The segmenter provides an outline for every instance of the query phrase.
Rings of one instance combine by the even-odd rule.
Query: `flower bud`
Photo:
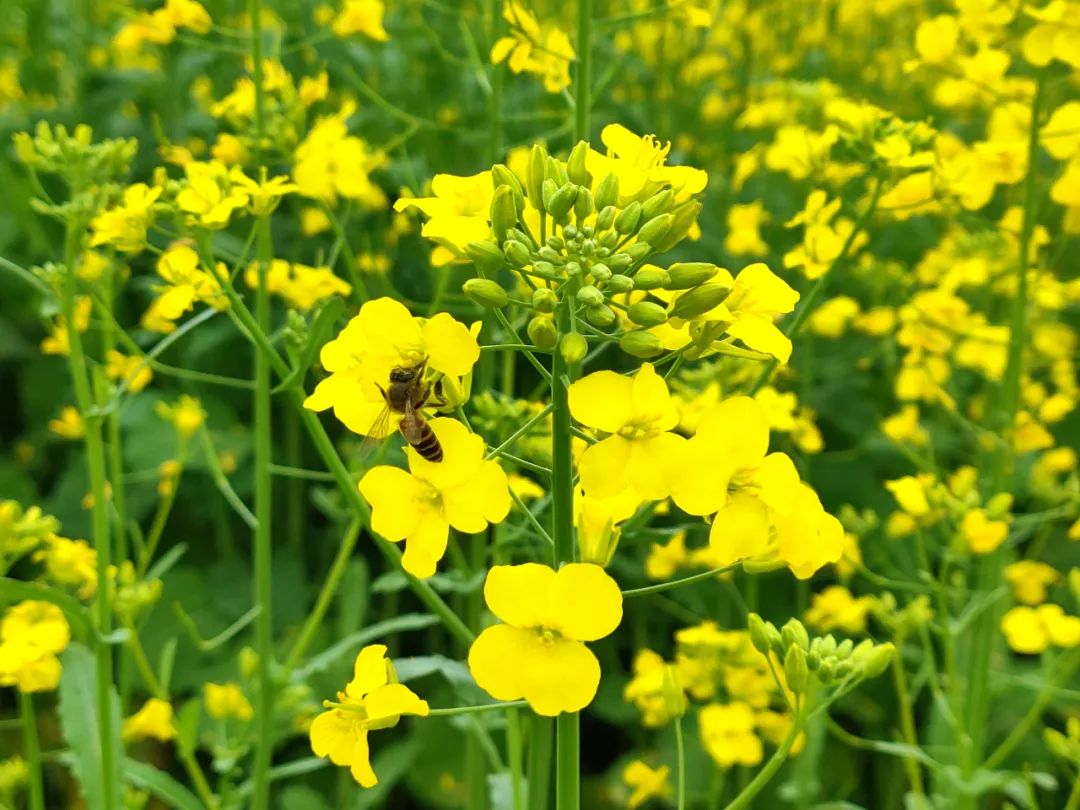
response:
[[[634,232],[641,218],[641,205],[637,201],[633,201],[616,216],[614,223],[615,230],[624,235],[630,234]]]
[[[605,264],[597,262],[590,267],[590,274],[598,281],[606,281],[610,279],[613,274],[610,268]]]
[[[515,174],[506,166],[502,164],[497,164],[491,168],[493,180],[496,190],[502,186],[507,186],[512,189],[516,206],[519,214],[524,211],[525,203],[523,189],[519,180]]]
[[[589,187],[592,179],[586,167],[586,160],[589,149],[589,144],[585,141],[579,141],[574,147],[571,152],[567,162],[567,173],[571,181],[577,185]]]
[[[628,269],[633,263],[633,259],[625,253],[620,252],[609,256],[606,261],[609,267],[616,273],[620,273]]]
[[[556,252],[560,251],[564,248],[565,244],[563,240],[557,236],[551,235],[545,241],[545,247]]]
[[[603,293],[598,289],[591,285],[585,285],[578,290],[576,297],[579,302],[588,307],[603,305],[605,300]]]
[[[493,196],[490,209],[490,213],[492,225],[492,230],[497,240],[502,241],[506,239],[507,231],[516,226],[518,219],[518,210],[514,198],[514,191],[511,187],[504,185],[498,187]]]
[[[593,200],[590,190],[584,186],[579,186],[579,191],[574,204],[574,211],[576,219],[580,222],[584,220],[594,212]]]
[[[669,250],[684,239],[696,222],[703,205],[697,200],[690,200],[678,207],[672,212],[673,220],[670,228],[663,238],[653,243],[657,252],[662,253]]]
[[[682,717],[687,710],[688,702],[682,686],[681,679],[677,666],[673,664],[665,664],[664,669],[661,693],[663,699],[665,715],[670,718]]]
[[[506,267],[507,263],[505,256],[495,243],[485,241],[477,241],[466,244],[466,252],[477,268],[483,275],[493,275]]]
[[[616,319],[615,313],[607,305],[599,305],[586,308],[585,313],[586,320],[591,324],[598,327],[607,327],[614,323]]]
[[[558,335],[552,316],[545,314],[532,317],[527,326],[527,333],[533,344],[539,348],[547,350],[555,348],[558,340]]]
[[[658,304],[648,301],[640,301],[633,304],[628,308],[627,315],[632,322],[643,327],[653,327],[667,322],[667,314],[664,308]]]
[[[647,359],[657,356],[663,352],[663,346],[659,337],[650,333],[642,331],[632,331],[623,334],[619,340],[619,346],[626,353],[638,358]]]
[[[845,639],[838,644],[834,655],[836,658],[841,660],[846,659],[851,656],[854,646],[854,642],[850,639]]]
[[[622,249],[622,252],[629,256],[632,262],[635,263],[646,258],[649,254],[653,252],[650,243],[643,242],[637,242]]]
[[[38,161],[38,155],[34,147],[33,141],[29,133],[23,132],[15,134],[13,139],[17,158],[24,166],[31,166]]]
[[[565,164],[553,157],[549,156],[546,163],[546,176],[551,179],[560,187],[571,182]]]
[[[818,680],[827,685],[834,681],[836,677],[836,663],[834,659],[829,658],[822,661],[822,662],[817,674]]]
[[[627,293],[634,289],[633,279],[623,275],[613,275],[607,282],[607,289],[614,293]]]
[[[726,283],[708,282],[686,292],[674,300],[670,307],[671,314],[675,317],[685,319],[691,319],[708,312],[722,303],[730,294],[732,287]]]
[[[653,245],[665,236],[672,224],[674,217],[670,214],[661,214],[645,223],[638,231],[636,235],[639,242],[643,242]]]
[[[545,245],[539,248],[537,254],[543,259],[554,264],[562,264],[563,258],[558,252],[548,245]]]
[[[617,246],[619,239],[619,235],[612,230],[601,231],[601,234],[598,239],[601,248],[609,253]]]
[[[546,279],[552,279],[556,278],[558,274],[554,266],[549,261],[535,261],[532,266],[532,270],[533,274]]]
[[[660,191],[648,198],[642,205],[642,215],[645,220],[649,220],[661,214],[668,212],[671,207],[674,200],[674,192],[669,188]]]
[[[533,206],[542,211],[546,210],[543,205],[544,196],[543,189],[547,156],[546,151],[542,145],[536,144],[530,149],[528,168],[526,180],[527,194]]]
[[[781,628],[781,636],[786,646],[796,645],[806,651],[809,647],[810,643],[808,634],[805,628],[799,620],[792,618]]]
[[[554,291],[545,287],[541,287],[533,291],[532,302],[533,307],[537,312],[544,313],[553,313],[558,303],[558,297]]]
[[[763,655],[767,655],[770,648],[768,630],[765,622],[757,613],[750,613],[748,620],[748,630],[751,642],[755,649]]]
[[[670,282],[670,277],[667,271],[661,268],[652,265],[648,265],[641,268],[633,277],[634,284],[634,288],[640,290],[651,290],[667,286]]]
[[[788,648],[784,658],[784,667],[785,677],[789,688],[797,694],[803,693],[808,689],[809,675],[805,652],[801,646],[793,645]]]
[[[551,198],[548,204],[548,210],[552,217],[557,221],[564,219],[574,205],[581,187],[568,183],[559,188]]]
[[[558,184],[552,178],[548,178],[542,181],[542,197],[545,211],[550,211],[550,204],[559,188]]]
[[[617,176],[613,174],[607,174],[597,185],[594,192],[594,202],[598,209],[603,209],[617,204],[618,196],[619,184]]]
[[[566,264],[564,268],[566,275],[572,277],[582,275],[582,269],[581,264],[575,261],[571,261]]]
[[[531,236],[522,230],[516,227],[507,230],[506,239],[511,240],[518,241],[527,246],[531,249],[535,244]]]
[[[693,288],[708,281],[716,275],[719,269],[716,265],[704,262],[680,262],[672,265],[667,269],[671,280],[663,288],[670,290],[681,290]]]
[[[504,243],[503,248],[505,256],[512,267],[520,269],[525,267],[530,264],[532,260],[531,253],[528,247],[522,242],[514,240],[509,240]]]
[[[571,364],[580,362],[586,355],[588,348],[587,340],[584,336],[576,332],[573,332],[563,335],[559,343],[559,351],[566,363]]]
[[[508,293],[495,281],[482,278],[467,279],[462,288],[464,294],[475,302],[484,307],[498,309],[507,305],[509,298]]]

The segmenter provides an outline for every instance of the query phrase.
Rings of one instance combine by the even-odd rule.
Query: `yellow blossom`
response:
[[[83,540],[73,540],[53,535],[45,538],[45,546],[34,554],[33,559],[44,564],[46,578],[57,584],[78,588],[79,596],[85,599],[91,597],[96,590],[98,581],[97,572],[97,553]]]
[[[586,167],[598,180],[610,174],[618,177],[620,202],[627,203],[634,199],[643,199],[666,187],[673,188],[677,201],[702,192],[708,183],[708,176],[705,171],[689,166],[667,166],[666,161],[671,148],[670,142],[663,143],[654,135],[639,136],[622,125],[609,123],[601,132],[601,140],[607,150],[607,155],[591,150],[586,155]]]
[[[667,800],[672,794],[672,788],[669,780],[670,768],[664,764],[654,769],[641,760],[632,760],[623,770],[623,780],[632,791],[627,803],[628,810],[634,810],[651,799]]]
[[[839,629],[848,635],[866,633],[867,619],[873,600],[865,596],[856,598],[846,587],[834,585],[812,596],[810,607],[805,614],[805,620],[808,625],[822,632],[828,632]]]
[[[754,766],[760,763],[763,757],[763,745],[755,733],[755,718],[750,706],[742,702],[726,704],[714,703],[703,707],[699,714],[699,723],[702,742],[706,751],[720,768],[729,768],[735,765]]]
[[[98,214],[91,222],[92,235],[89,243],[91,247],[109,245],[119,251],[132,254],[140,252],[145,245],[147,229],[153,220],[153,206],[162,192],[161,188],[152,188],[141,182],[125,188],[121,203]]]
[[[488,240],[491,235],[489,212],[494,191],[492,176],[490,170],[469,176],[458,176],[447,174],[436,174],[431,183],[431,190],[434,196],[421,198],[403,197],[394,202],[394,210],[400,212],[415,208],[422,212],[428,219],[421,230],[421,234],[460,256],[465,256],[465,248],[470,242]]]
[[[154,408],[157,415],[172,425],[181,439],[186,440],[195,434],[204,424],[206,417],[206,413],[198,399],[187,395],[183,395],[172,405],[163,402],[158,402]]]
[[[1002,520],[990,520],[985,509],[972,509],[965,514],[961,522],[961,532],[970,550],[976,554],[989,554],[998,548],[1005,540],[1008,534],[1008,524]]]
[[[273,294],[280,295],[290,307],[302,312],[309,311],[320,302],[334,295],[347,296],[352,292],[352,286],[336,275],[330,267],[315,267],[279,259],[272,259],[266,271],[266,289]],[[259,262],[252,262],[245,271],[245,282],[254,289],[258,286]]]
[[[220,719],[234,718],[244,721],[250,720],[254,715],[253,707],[237,683],[227,682],[223,684],[209,682],[204,685],[204,704],[208,714],[212,717]]]
[[[167,701],[156,698],[151,698],[133,715],[124,720],[121,733],[122,739],[126,742],[132,742],[151,738],[163,742],[176,738],[177,732],[173,722],[173,712],[172,705]]]
[[[80,413],[76,407],[68,405],[62,408],[59,417],[49,421],[49,428],[51,432],[62,438],[73,441],[82,440],[86,434],[85,424]]]
[[[60,608],[48,602],[27,600],[10,607],[0,620],[0,686],[14,686],[23,692],[49,691],[56,688],[60,677],[61,667],[57,654],[67,646],[70,640],[70,628]]]
[[[134,356],[128,356],[114,349],[109,351],[106,358],[106,376],[110,379],[116,381],[119,385],[132,393],[137,393],[143,390],[151,381],[153,374],[148,361],[140,357]]]
[[[1060,606],[1052,604],[1044,604],[1037,607],[1021,606],[1014,607],[1002,617],[1001,628],[1011,649],[1022,654],[1038,654],[1047,650],[1050,646],[1073,647],[1080,645],[1080,617],[1065,614]]]
[[[546,92],[557,93],[570,86],[569,64],[576,56],[566,32],[553,25],[542,26],[525,5],[515,0],[507,0],[503,7],[503,16],[509,26],[510,34],[497,40],[492,47],[490,57],[492,64],[498,64],[505,61],[514,73],[527,72],[542,77]]]
[[[388,41],[390,37],[383,26],[383,18],[385,11],[385,4],[380,0],[346,0],[340,12],[334,19],[331,26],[334,34],[339,37],[346,37],[358,32],[371,39],[382,42]]]
[[[1032,560],[1019,560],[1005,567],[1005,579],[1010,584],[1015,599],[1023,604],[1031,606],[1041,604],[1046,600],[1048,586],[1054,585],[1062,579],[1061,574],[1054,568],[1044,563]]]

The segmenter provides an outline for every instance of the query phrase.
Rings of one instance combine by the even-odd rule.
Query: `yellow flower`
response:
[[[763,757],[763,747],[761,741],[754,732],[755,721],[753,711],[747,703],[738,702],[727,704],[713,703],[702,708],[699,714],[699,724],[702,741],[706,751],[720,768],[729,768],[734,765],[754,766],[760,763]]]
[[[613,497],[630,487],[644,499],[658,500],[670,495],[670,478],[685,439],[669,431],[678,425],[678,414],[665,382],[649,363],[644,363],[632,379],[611,371],[595,372],[573,383],[569,390],[569,405],[572,415],[580,422],[610,435],[585,450],[578,464],[583,488],[587,494],[599,498]]]
[[[106,376],[110,379],[116,381],[124,388],[133,393],[137,393],[143,390],[151,381],[153,374],[148,362],[142,358],[134,356],[127,356],[115,349],[110,350],[106,358]]]
[[[200,257],[191,246],[182,242],[173,242],[159,258],[156,264],[156,272],[165,283],[153,286],[157,296],[143,315],[139,324],[149,330],[165,334],[175,331],[177,321],[186,313],[192,310],[195,302],[203,302],[219,310],[227,307],[227,300],[215,276],[200,266]],[[228,272],[223,264],[218,263],[218,272],[226,276]]]
[[[822,632],[827,632],[838,629],[848,634],[860,634],[866,631],[868,614],[873,602],[872,598],[865,596],[856,598],[847,588],[833,584],[820,593],[813,595],[810,606],[805,615],[805,623]]]
[[[1011,585],[1014,597],[1018,601],[1026,605],[1038,605],[1046,600],[1048,586],[1055,584],[1061,580],[1061,574],[1051,566],[1041,562],[1030,560],[1020,560],[1005,567],[1005,579]]]
[[[634,810],[653,798],[663,800],[669,798],[672,794],[672,788],[669,781],[670,769],[666,764],[653,769],[641,760],[634,760],[625,767],[623,773],[623,781],[633,790],[627,802],[628,810]]]
[[[671,579],[679,569],[687,564],[689,557],[685,543],[685,531],[677,531],[665,544],[652,543],[645,561],[645,571],[648,579],[661,581]]]
[[[70,628],[60,608],[48,602],[28,600],[12,606],[0,621],[0,686],[14,686],[23,692],[49,691],[56,688],[60,678],[61,666],[56,654],[65,649],[70,640]]]
[[[1008,524],[1002,520],[992,520],[987,517],[986,509],[977,508],[969,511],[965,514],[961,522],[961,532],[970,550],[976,554],[989,554],[998,548],[1006,539],[1008,534]]]
[[[337,696],[338,702],[313,720],[309,733],[313,752],[320,757],[328,757],[333,764],[350,768],[351,774],[361,786],[371,788],[379,782],[371,765],[367,732],[395,727],[403,715],[428,716],[429,705],[403,684],[398,683],[391,662],[385,658],[387,648],[383,645],[368,645],[358,653],[354,666],[354,677]]]
[[[916,31],[915,47],[922,62],[931,65],[938,65],[946,63],[950,60],[957,46],[959,30],[956,17],[949,15],[940,15],[921,22]]]
[[[73,540],[53,535],[45,538],[45,547],[34,553],[33,560],[44,563],[46,578],[59,585],[77,587],[79,596],[85,599],[90,598],[96,590],[98,582],[97,571],[97,552],[83,540]]]
[[[1059,605],[1045,604],[1037,607],[1022,606],[1014,607],[1005,614],[1001,621],[1001,628],[1011,649],[1022,654],[1038,654],[1048,649],[1051,645],[1061,647],[1074,647],[1080,645],[1080,617],[1066,615]]]
[[[290,307],[302,312],[309,311],[320,302],[334,295],[347,296],[352,292],[352,286],[335,275],[330,267],[313,267],[280,259],[272,259],[266,273],[266,287],[270,293],[280,295]],[[249,287],[255,289],[258,284],[258,262],[252,262],[245,272],[245,280]]]
[[[708,176],[705,171],[688,166],[666,166],[666,159],[671,147],[670,142],[662,143],[653,135],[639,136],[620,124],[608,124],[601,132],[601,140],[607,149],[607,155],[591,150],[587,155],[587,168],[598,180],[611,173],[618,178],[620,201],[625,204],[634,199],[643,199],[669,185],[676,193],[676,201],[685,199],[704,190],[708,182]]]
[[[127,253],[139,253],[146,243],[146,231],[153,219],[152,207],[162,192],[161,188],[152,188],[141,182],[125,188],[121,203],[96,215],[91,224],[92,235],[89,246],[110,245],[119,251]]]
[[[575,505],[579,558],[580,562],[591,562],[606,568],[617,547],[620,535],[619,523],[632,516],[642,501],[631,488],[609,498],[599,498],[589,495],[578,489],[575,494]]]
[[[585,563],[567,563],[557,572],[545,565],[530,563],[513,566],[495,566],[488,574],[484,590],[486,605],[503,623],[485,629],[469,649],[468,664],[476,683],[497,700],[508,701],[524,698],[535,712],[546,717],[584,709],[594,698],[601,676],[599,662],[583,642],[601,639],[615,631],[622,619],[622,595],[616,583],[598,566]]]
[[[394,542],[407,541],[402,566],[412,575],[423,578],[432,576],[446,549],[450,525],[461,532],[476,533],[484,531],[490,523],[499,523],[507,516],[510,506],[510,497],[505,473],[495,460],[484,460],[484,441],[459,422],[448,418],[435,418],[428,423],[438,439],[444,454],[442,461],[434,463],[423,458],[411,447],[407,450],[410,472],[389,466],[378,466],[368,471],[359,483],[360,492],[372,507],[371,528],[386,539]]]
[[[391,369],[401,366],[413,368],[425,364],[425,383],[433,384],[441,375],[460,389],[460,379],[470,374],[480,355],[479,346],[473,333],[447,313],[440,313],[429,319],[413,317],[402,303],[385,297],[366,302],[338,335],[322,347],[319,360],[331,375],[319,383],[303,405],[311,410],[322,411],[332,407],[336,417],[355,433],[370,435],[386,404],[380,389],[388,386]],[[387,430],[395,430],[401,414],[392,414]]]
[[[249,205],[249,196],[246,189],[236,182],[238,177],[243,177],[250,186],[253,182],[237,167],[230,168],[217,161],[204,162],[189,162],[184,168],[187,183],[177,194],[176,201],[180,209],[189,214],[192,223],[213,229],[220,229],[227,226],[234,212]]]
[[[175,738],[177,734],[173,721],[173,709],[171,704],[163,699],[151,698],[133,715],[124,720],[121,733],[122,739],[126,742],[132,742],[152,738],[162,742]]]
[[[305,138],[296,148],[293,180],[303,196],[333,203],[339,196],[361,202],[366,208],[377,209],[386,206],[385,194],[371,179],[370,173],[386,164],[386,157],[383,153],[371,150],[368,144],[360,138],[349,135],[346,121],[356,109],[352,103],[344,105],[338,113],[318,119]]]
[[[543,78],[546,92],[558,93],[570,86],[569,63],[576,57],[566,32],[554,26],[542,27],[534,15],[522,3],[508,0],[503,5],[503,16],[509,25],[511,34],[496,41],[491,49],[490,58],[493,65],[506,61],[514,73],[528,72]]]
[[[760,226],[769,218],[760,200],[749,204],[733,204],[727,213],[727,234],[725,238],[725,249],[730,253],[738,255],[760,256],[768,253],[768,245],[761,239]]]
[[[507,477],[509,487],[512,492],[524,501],[536,500],[543,497],[546,493],[544,489],[532,479],[517,473],[510,473]]]
[[[924,518],[930,515],[931,507],[927,495],[927,489],[933,482],[933,476],[922,474],[918,476],[906,476],[885,482],[885,488],[890,491],[903,511],[915,518]]]
[[[57,315],[50,335],[43,339],[40,345],[40,349],[44,354],[68,356],[70,349],[66,318],[62,315]],[[89,327],[92,305],[92,299],[88,296],[79,296],[75,299],[74,310],[74,321],[77,332],[85,333]]]
[[[808,325],[812,333],[819,336],[835,339],[842,336],[851,322],[858,316],[860,309],[858,302],[845,294],[831,298],[818,306],[810,316]]]
[[[1067,2],[1063,0],[1052,0],[1040,9],[1024,3],[1024,12],[1038,22],[1024,36],[1022,43],[1022,51],[1025,59],[1032,64],[1039,67],[1047,66],[1054,58],[1065,62],[1075,69],[1080,67],[1080,22],[1080,10],[1075,2]]]
[[[203,6],[195,0],[167,0],[163,10],[174,26],[178,28],[186,28],[198,34],[205,34],[209,32],[212,24],[211,17]]]
[[[908,442],[916,446],[924,446],[929,442],[929,437],[926,431],[919,423],[919,408],[913,404],[904,404],[898,412],[884,419],[881,424],[882,430],[888,438],[897,443]]]
[[[237,169],[230,171],[235,186],[242,190],[248,196],[247,205],[249,212],[256,216],[264,216],[273,212],[282,198],[287,194],[296,193],[299,189],[295,183],[290,182],[288,176],[279,176],[268,178],[264,175],[258,182]]]
[[[369,38],[377,41],[384,42],[389,40],[389,36],[382,24],[385,11],[385,4],[380,0],[346,0],[343,8],[334,19],[332,25],[333,33],[339,37],[346,37],[355,33],[360,33]]]
[[[209,682],[204,685],[204,704],[208,713],[212,717],[220,719],[235,718],[244,721],[250,720],[254,715],[253,707],[241,690],[238,684],[231,682],[220,684]]]
[[[155,411],[159,417],[172,424],[177,433],[182,440],[187,440],[201,428],[206,418],[206,413],[203,409],[199,400],[188,395],[181,395],[174,405],[159,401],[155,406]]]
[[[58,418],[50,420],[49,427],[51,432],[62,438],[74,441],[78,441],[84,438],[86,434],[85,424],[77,408],[69,405],[63,407]]]
[[[494,189],[492,176],[490,170],[469,176],[458,176],[447,174],[436,174],[430,183],[433,196],[420,198],[402,197],[395,202],[394,210],[400,212],[413,208],[420,210],[428,219],[421,231],[422,235],[460,256],[465,256],[465,247],[471,242],[488,240],[491,236],[490,210]]]
[[[655,728],[665,725],[672,717],[680,716],[686,711],[687,703],[675,666],[667,663],[657,653],[644,648],[636,654],[633,663],[633,676],[624,689],[624,700],[632,702],[641,713],[643,726]]]

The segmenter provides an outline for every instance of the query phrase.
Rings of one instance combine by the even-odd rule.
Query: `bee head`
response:
[[[417,372],[417,368],[401,367],[394,367],[390,373],[390,381],[393,383],[407,383],[412,381],[416,378]]]

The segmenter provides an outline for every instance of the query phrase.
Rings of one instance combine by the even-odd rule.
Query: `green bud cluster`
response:
[[[793,617],[780,630],[754,613],[749,616],[748,629],[753,646],[764,655],[772,655],[781,663],[788,687],[798,695],[823,690],[848,688],[859,681],[877,677],[887,668],[895,651],[893,643],[877,644],[868,639],[856,645],[849,639],[838,642],[831,634],[811,639],[804,625]]]

